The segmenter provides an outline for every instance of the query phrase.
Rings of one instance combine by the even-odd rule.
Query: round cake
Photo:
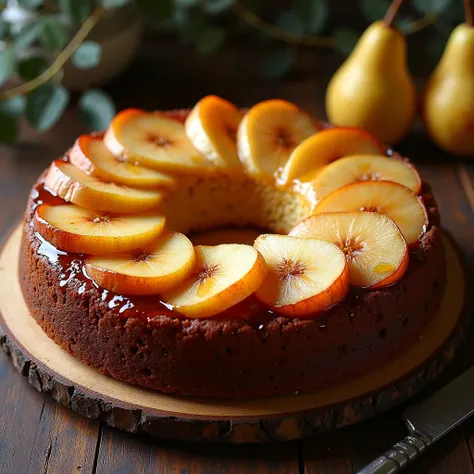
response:
[[[27,206],[20,259],[20,283],[31,314],[51,339],[77,358],[117,380],[169,393],[191,396],[235,399],[286,395],[310,391],[347,381],[396,357],[416,341],[438,309],[445,285],[445,261],[437,208],[429,186],[422,181],[411,163],[361,129],[321,124],[293,104],[282,100],[264,101],[243,112],[227,101],[208,95],[191,110],[152,113],[130,108],[116,115],[107,132],[80,136],[62,159],[53,161],[34,186]],[[204,231],[228,229],[213,236],[230,242],[197,245]]]

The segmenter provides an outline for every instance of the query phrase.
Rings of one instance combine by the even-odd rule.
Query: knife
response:
[[[409,408],[403,413],[403,417],[410,434],[370,464],[356,474],[391,474],[399,472],[410,462],[416,458],[435,442],[459,425],[474,413],[474,366],[460,376],[423,401]]]

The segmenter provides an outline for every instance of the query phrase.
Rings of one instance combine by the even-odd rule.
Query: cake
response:
[[[438,309],[445,285],[445,264],[438,212],[431,190],[408,159],[379,143],[373,136],[357,128],[334,127],[317,121],[292,103],[269,99],[243,111],[219,97],[207,96],[190,111],[150,112],[130,108],[117,114],[107,131],[79,137],[63,158],[54,161],[33,186],[26,209],[20,263],[20,282],[30,313],[50,338],[79,360],[120,381],[175,395],[228,399],[279,396],[311,391],[348,381],[395,358],[417,340]],[[211,229],[262,228],[255,242],[194,245],[187,236]]]

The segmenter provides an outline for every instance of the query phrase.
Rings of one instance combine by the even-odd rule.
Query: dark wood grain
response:
[[[48,410],[46,416],[52,418],[52,425],[46,430],[42,430],[42,436],[49,440],[46,452],[47,469],[42,474],[49,474],[76,473],[86,474],[94,472],[95,453],[97,445],[100,425],[99,422],[90,420],[77,414],[71,414],[70,410],[56,403],[55,401],[48,397],[46,404],[45,410]]]
[[[99,425],[67,410],[33,389],[7,362],[7,358],[2,353],[0,361],[0,473],[67,473],[71,472],[92,473]],[[0,148],[0,237],[4,235],[22,216],[29,189],[39,174],[53,158],[60,155],[82,129],[71,109],[66,114],[63,122],[58,125],[54,133],[39,135],[25,126],[22,130],[24,141],[16,147]]]
[[[73,413],[56,403],[52,399],[37,392],[25,382],[19,374],[13,371],[13,367],[2,360],[0,367],[1,396],[2,406],[0,410],[0,472],[42,474],[56,473],[60,474],[77,472],[92,473],[99,424]]]
[[[474,464],[474,418],[471,418],[466,421],[463,425],[463,432],[467,442],[467,445],[471,459],[471,463]]]
[[[302,441],[302,456],[304,464],[304,470],[305,474],[351,474],[353,471],[353,463],[351,457],[351,448],[349,438],[350,428],[346,428],[328,434],[323,436],[319,436],[306,440]]]
[[[46,397],[36,392],[23,381],[21,376],[15,373],[12,367],[6,363],[5,359],[2,355],[2,362],[0,374],[1,388],[0,429],[0,444],[1,462],[0,469],[4,472],[39,472],[43,469],[46,458],[45,453],[47,446],[47,440],[41,434],[41,428],[50,428],[50,421],[45,410]],[[43,455],[38,456],[43,450]],[[40,448],[37,443],[41,444]]]
[[[379,417],[364,423],[356,425],[349,430],[349,439],[353,470],[355,471],[359,470],[376,458],[396,442],[404,437],[407,433],[400,418],[399,413],[393,412],[383,417]]]
[[[432,452],[427,456],[423,456],[407,469],[406,474],[412,474],[426,473],[435,474],[461,474],[474,472],[472,460],[462,428],[458,428],[443,440],[433,447]]]
[[[456,174],[460,190],[448,187],[444,194],[450,196],[459,194],[461,192],[464,194],[466,202],[454,213],[454,218],[448,219],[459,236],[458,239],[463,247],[470,270],[470,287],[472,287],[474,280],[474,165],[469,162],[456,161],[452,166],[452,173]],[[462,447],[463,441],[467,439],[467,444],[470,467],[470,472],[474,472],[473,464],[474,450],[474,421],[471,419],[466,422],[461,429],[457,430],[457,437],[458,443],[452,442],[449,457],[465,458],[465,453]],[[466,342],[459,352],[456,363],[450,368],[450,373],[457,374],[474,364],[474,353],[472,350],[474,343],[474,327],[472,327],[468,334]],[[453,433],[450,438],[455,438]],[[454,219],[455,223],[451,223]]]
[[[471,267],[474,262],[474,254],[472,251],[474,248],[474,211],[471,206],[459,177],[456,164],[427,164],[423,162],[417,165],[424,179],[431,184],[436,198],[441,217],[443,227],[450,231],[455,236]]]
[[[238,446],[191,443],[171,443],[147,440],[121,432],[107,426],[103,430],[97,461],[97,474],[153,474],[192,474],[196,473],[215,474],[227,473],[238,474],[252,473],[265,474],[298,474],[297,449],[296,441],[284,444],[250,445],[242,445]],[[130,457],[130,451],[135,454]]]

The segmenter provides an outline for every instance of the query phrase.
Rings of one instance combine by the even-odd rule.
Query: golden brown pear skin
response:
[[[441,60],[432,74],[425,88],[423,106],[423,117],[426,129],[431,138],[440,148],[457,155],[474,155],[474,27],[462,24],[454,29],[449,39]]]
[[[334,75],[329,83],[326,94],[326,111],[330,122],[340,126],[354,126],[363,128],[371,133],[384,143],[392,145],[401,140],[410,130],[417,111],[417,94],[414,82],[408,70],[406,60],[406,42],[404,36],[395,28],[387,26],[382,20],[374,23],[364,32],[352,53]]]

